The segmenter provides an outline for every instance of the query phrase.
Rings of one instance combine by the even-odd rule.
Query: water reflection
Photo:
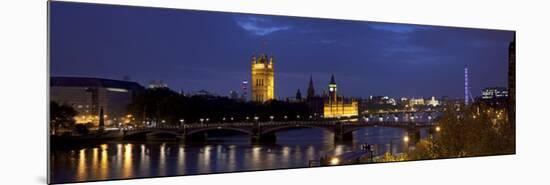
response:
[[[236,146],[234,145],[230,145],[228,148],[228,157],[226,163],[227,163],[227,167],[228,171],[233,171],[237,170],[236,159]]]
[[[123,171],[122,177],[124,178],[128,178],[132,177],[133,168],[132,163],[133,162],[132,155],[132,144],[125,144],[124,147],[124,153],[123,160],[122,173]]]
[[[72,150],[62,149],[54,149],[52,157],[52,182],[66,182],[158,176],[162,176],[209,173],[284,168],[307,167],[310,160],[316,160],[325,155],[336,155],[359,148],[358,145],[365,143],[374,144],[378,154],[388,151],[395,153],[402,152],[405,145],[402,139],[407,133],[401,129],[376,127],[358,130],[354,134],[354,142],[337,144],[334,143],[332,133],[322,129],[303,129],[291,130],[277,133],[277,144],[263,145],[250,145],[248,136],[232,136],[230,141],[217,141],[204,145],[183,144],[176,142],[155,142],[151,141],[141,142],[113,141]]]
[[[86,170],[86,149],[81,149],[79,152],[78,162],[77,167],[78,165],[78,180],[81,181],[86,180],[87,178],[87,174],[88,174]]]
[[[98,153],[98,149],[97,147],[92,149],[93,153],[92,151],[92,160],[91,169],[91,173],[97,173],[98,171],[98,159],[99,155]]]
[[[108,173],[109,175],[109,166],[107,148],[108,144],[103,144],[100,146],[101,150],[101,157],[100,166],[99,175],[98,179],[107,179],[109,178]]]
[[[158,168],[159,172],[158,175],[161,176],[165,176],[166,174],[166,143],[162,143],[160,146],[159,159],[159,164]]]
[[[149,153],[150,150],[143,144],[141,144],[140,148],[140,173],[138,173],[142,176],[149,176],[150,174],[150,164],[151,162]]]
[[[182,174],[186,171],[184,171],[185,167],[185,150],[183,145],[180,145],[178,151],[178,156],[177,160],[178,168],[178,173]]]

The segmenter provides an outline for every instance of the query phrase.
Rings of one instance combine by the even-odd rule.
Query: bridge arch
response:
[[[234,131],[250,135],[252,134],[252,131],[247,129],[232,127],[212,127],[210,128],[203,128],[191,130],[187,131],[186,134],[187,136],[196,134],[198,133],[211,131],[216,130],[223,130]]]
[[[166,130],[148,129],[143,129],[145,130],[127,131],[124,136],[124,137],[129,138],[143,138],[147,136],[170,135],[168,136],[180,137],[182,133],[176,130]]]
[[[181,136],[181,133],[176,131],[159,130],[157,131],[152,131],[147,134],[149,135],[153,135],[151,136],[160,135],[169,135],[177,137]]]
[[[147,129],[147,130],[131,131],[126,131],[125,135],[123,136],[128,137],[140,137],[144,136],[143,137],[147,135],[148,134],[154,130]]]
[[[300,124],[296,125],[287,125],[283,126],[275,127],[264,129],[261,130],[261,135],[273,134],[277,132],[294,129],[299,128],[310,128],[326,130],[332,132],[334,132],[333,128],[325,126],[311,125]]]

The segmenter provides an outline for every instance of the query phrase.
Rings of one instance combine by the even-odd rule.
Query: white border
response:
[[[289,0],[256,1],[244,0],[187,0],[181,1],[157,0],[118,1],[114,0],[81,0],[87,2],[209,10],[284,15],[423,24],[496,29],[517,30],[517,108],[518,112],[517,145],[517,155],[460,159],[411,162],[326,168],[271,171],[132,180],[92,183],[97,184],[256,184],[342,184],[346,183],[361,184],[371,183],[406,184],[519,184],[527,183],[549,184],[547,178],[549,159],[549,140],[545,138],[550,129],[546,120],[548,116],[548,82],[550,31],[547,18],[549,6],[543,1],[536,2],[496,0],[485,1],[467,0],[452,2],[436,0],[368,1],[353,1],[347,0],[331,1]],[[0,184],[44,184],[46,179],[46,97],[46,1],[23,1],[11,0],[2,2],[0,6],[0,94],[0,149],[0,171],[2,175]]]

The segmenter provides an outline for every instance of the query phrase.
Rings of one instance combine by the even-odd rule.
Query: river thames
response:
[[[375,155],[380,155],[390,150],[390,145],[393,153],[401,153],[408,145],[401,139],[407,134],[405,130],[397,128],[373,127],[358,130],[353,133],[353,141],[341,143],[334,143],[334,134],[323,129],[305,128],[277,132],[277,144],[252,145],[248,135],[237,135],[218,137],[209,137],[207,143],[193,144],[185,144],[175,141],[109,141],[93,144],[86,144],[76,147],[66,147],[52,148],[51,163],[51,177],[53,183],[88,181],[150,177],[215,173],[290,168],[308,167],[311,160],[316,160],[325,155],[337,155],[349,151],[358,150],[361,144],[374,144]]]

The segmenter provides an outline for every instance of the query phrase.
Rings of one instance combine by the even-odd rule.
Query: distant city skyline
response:
[[[321,94],[327,87],[333,73],[338,84],[340,95],[351,97],[367,97],[371,95],[383,95],[395,97],[414,97],[447,96],[455,98],[464,97],[464,66],[468,64],[471,93],[480,97],[483,87],[507,87],[508,77],[508,45],[513,39],[513,31],[462,28],[323,19],[184,10],[120,6],[80,4],[63,2],[51,2],[51,45],[50,76],[79,76],[105,78],[121,80],[126,77],[145,86],[154,80],[166,82],[174,91],[195,92],[203,89],[222,96],[228,96],[230,91],[241,92],[243,79],[250,81],[250,60],[252,56],[266,53],[275,57],[275,93],[278,98],[293,97],[298,90],[305,93],[312,75],[316,93]]]

